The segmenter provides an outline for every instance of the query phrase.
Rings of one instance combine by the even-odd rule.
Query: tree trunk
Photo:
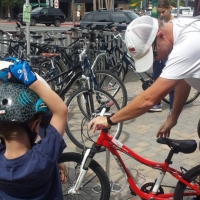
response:
[[[105,4],[108,11],[108,0],[105,0]]]
[[[93,0],[93,11],[96,11],[96,0]]]
[[[10,10],[9,6],[10,5],[6,6],[6,17],[9,21],[10,19]]]
[[[100,0],[98,0],[98,9],[100,9]]]
[[[103,0],[101,0],[101,7],[99,8],[103,8]]]

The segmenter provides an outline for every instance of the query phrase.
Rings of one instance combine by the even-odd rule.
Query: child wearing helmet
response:
[[[0,199],[11,199],[15,200],[30,199],[46,200],[63,199],[61,184],[57,161],[62,152],[66,146],[63,138],[67,117],[67,107],[59,96],[37,78],[30,68],[26,61],[15,61],[14,65],[10,65],[9,68],[0,73],[0,78],[2,82],[0,86],[0,136],[2,139],[2,143],[0,147]],[[46,130],[46,135],[41,141],[36,144],[34,143],[39,133],[39,125],[43,114],[48,112],[48,108],[52,113],[52,117],[49,125]],[[6,75],[9,79],[6,81],[5,77]]]

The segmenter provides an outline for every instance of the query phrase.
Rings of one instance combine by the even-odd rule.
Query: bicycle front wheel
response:
[[[200,196],[197,196],[196,192],[190,188],[188,187],[180,181],[179,181],[176,186],[174,193],[174,200],[180,200],[193,199],[200,200]],[[186,180],[196,188],[200,188],[200,165],[197,166],[187,171],[183,176],[184,179]],[[195,198],[192,198],[193,197]]]
[[[71,141],[77,146],[82,149],[86,148],[90,148],[94,141],[96,141],[96,140],[99,135],[98,131],[95,132],[97,133],[92,133],[92,131],[88,131],[87,129],[87,125],[90,120],[94,117],[94,113],[96,113],[98,109],[100,113],[102,109],[102,108],[106,107],[107,109],[107,105],[111,102],[112,105],[110,107],[108,112],[110,113],[114,113],[118,111],[120,109],[118,104],[116,101],[110,94],[99,88],[96,88],[92,90],[90,90],[83,88],[71,94],[67,101],[68,111],[68,117],[66,129],[66,132]],[[112,126],[110,130],[110,134],[114,137],[118,139],[121,133],[122,127],[122,123],[118,123],[118,125],[114,126]],[[105,148],[101,148],[101,152],[105,150]]]
[[[64,170],[65,170],[64,174],[66,174],[66,179],[62,185],[63,194],[64,200],[78,200],[82,199],[103,200],[109,200],[110,196],[110,185],[109,180],[106,173],[100,165],[94,160],[92,160],[90,164],[87,172],[82,182],[81,187],[77,193],[75,194],[70,194],[69,190],[73,187],[80,172],[80,167],[82,160],[82,155],[78,153],[63,153],[59,159],[59,163],[65,164],[64,165]]]
[[[108,71],[95,71],[95,74],[94,72],[97,82],[97,83],[99,87],[107,92],[113,96],[119,105],[121,109],[123,107],[127,104],[127,92],[124,84],[115,74]]]

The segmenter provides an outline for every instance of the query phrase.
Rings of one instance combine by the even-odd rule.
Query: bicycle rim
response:
[[[87,90],[88,89],[81,89],[76,92],[72,93],[67,102],[68,110],[68,117],[66,129],[66,132],[71,141],[77,146],[82,149],[85,148],[90,148],[93,143],[97,138],[99,134],[99,131],[95,131],[97,132],[93,134],[91,130],[88,134],[87,127],[88,122],[92,119],[93,110],[98,110],[96,109],[108,102],[113,102],[113,104],[108,112],[110,113],[114,113],[118,111],[119,110],[119,106],[116,101],[110,94],[105,92],[105,91],[96,88],[92,92]],[[110,130],[110,134],[116,138],[119,138],[122,128],[122,123],[117,124],[119,125],[113,126]],[[101,151],[105,151],[105,148],[102,148]],[[89,92],[91,94],[92,94],[90,99],[89,94]],[[82,128],[82,135],[81,132],[81,126]]]
[[[99,87],[107,92],[113,96],[119,105],[121,109],[123,107],[127,104],[127,92],[123,82],[114,74],[110,72],[106,71],[97,71],[94,73]]]
[[[200,94],[198,91],[193,88],[191,88],[190,93],[187,100],[185,104],[186,105],[193,102],[196,98],[197,99]],[[170,104],[170,95],[168,94],[164,99],[163,97],[163,101],[168,104]]]
[[[64,183],[62,183],[62,187],[63,195],[64,200],[78,200],[82,199],[103,200],[109,200],[110,194],[110,184],[107,176],[104,170],[103,169],[96,161],[92,160],[88,168],[88,170],[82,182],[81,187],[77,193],[78,194],[69,194],[69,190],[73,187],[78,176],[80,172],[80,164],[82,160],[82,155],[78,153],[63,153],[60,158],[58,162],[65,166],[61,168],[65,170],[64,174],[66,174],[66,179]]]

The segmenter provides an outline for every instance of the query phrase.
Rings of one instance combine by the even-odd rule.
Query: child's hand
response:
[[[15,61],[13,66],[12,64],[9,68],[10,73],[12,74],[11,80],[12,82],[14,78],[14,82],[18,81],[18,82],[22,83],[28,87],[29,86],[34,82],[38,79],[37,78],[35,74],[31,69],[27,62],[28,61],[24,61],[20,60],[21,61]]]

